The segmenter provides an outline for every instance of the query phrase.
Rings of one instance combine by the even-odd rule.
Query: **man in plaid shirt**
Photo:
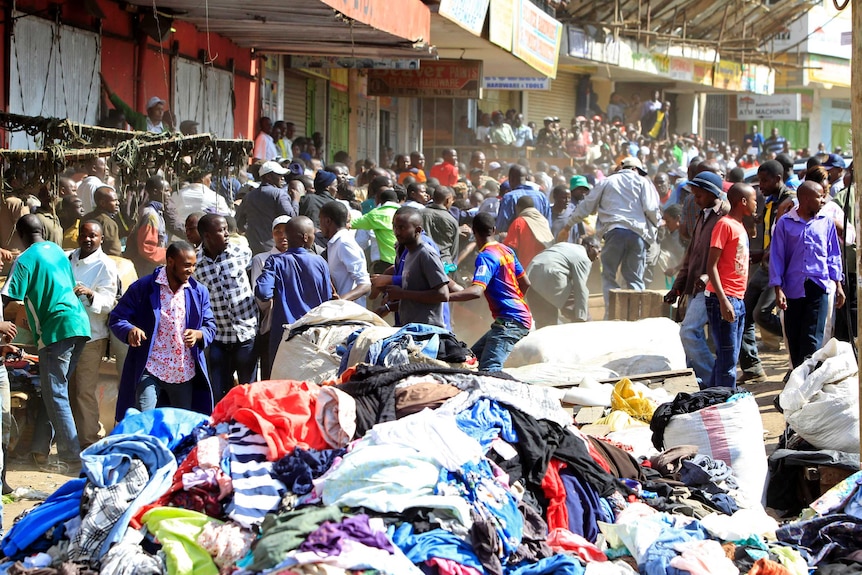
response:
[[[208,367],[212,377],[213,396],[216,403],[233,387],[233,376],[236,371],[238,383],[246,384],[256,379],[256,356],[254,346],[258,325],[257,308],[248,275],[251,264],[252,254],[250,248],[230,243],[226,218],[217,214],[206,214],[199,220],[198,229],[203,241],[197,252],[198,261],[195,278],[209,289],[212,310],[216,321],[216,335],[209,349]]]

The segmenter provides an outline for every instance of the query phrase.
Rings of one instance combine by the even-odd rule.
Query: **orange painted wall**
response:
[[[160,55],[158,43],[135,30],[135,15],[121,9],[119,4],[108,0],[95,0],[106,17],[101,21],[102,37],[101,71],[113,91],[129,104],[141,110],[150,96],[157,95],[170,102],[173,97],[174,59],[177,54],[198,61],[202,49],[217,68],[235,71],[234,89],[235,95],[235,136],[253,134],[254,126],[249,119],[257,116],[258,103],[252,62],[253,56],[250,49],[240,48],[225,37],[200,31],[188,22],[174,21],[174,30],[161,45],[165,53]],[[86,12],[82,0],[61,0],[60,19],[64,24],[98,32],[100,21]],[[7,52],[8,32],[7,24],[0,22],[0,32],[5,40],[0,44],[0,62],[3,62],[4,72],[0,78],[0,89],[5,109],[8,104],[9,61]],[[49,0],[18,0],[17,10],[37,14],[29,17],[52,17]],[[7,15],[11,9],[9,0],[1,0]]]

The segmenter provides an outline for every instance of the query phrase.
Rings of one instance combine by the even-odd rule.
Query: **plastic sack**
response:
[[[638,384],[632,383],[629,379],[624,378],[615,385],[611,397],[611,405],[612,409],[622,411],[629,414],[634,418],[649,423],[658,405],[646,396],[647,387],[642,384]]]
[[[625,321],[602,321],[549,326],[532,332],[516,344],[505,364],[506,368],[545,363],[576,366],[586,369],[603,367],[625,376],[686,368],[685,354],[679,336],[679,325],[667,318],[649,318],[633,322]]]
[[[374,326],[388,326],[379,316],[353,302],[345,300],[332,300],[317,306],[285,330],[273,362],[271,380],[288,379],[318,383],[336,377],[341,360],[336,348],[345,342],[351,333],[365,325]],[[290,337],[292,331],[297,334]]]
[[[744,497],[744,501],[739,500],[740,506],[755,507],[763,501],[767,479],[767,459],[763,437],[763,427],[759,408],[753,395],[748,394],[732,401],[707,407],[692,413],[673,415],[665,428],[664,439],[665,449],[682,445],[697,445],[700,454],[705,454],[730,466],[739,484],[739,490]]]
[[[858,403],[859,399],[858,378],[858,366],[850,344],[833,338],[827,344],[794,370],[779,398],[786,422],[800,436],[818,449],[831,449],[858,454],[860,444]]]

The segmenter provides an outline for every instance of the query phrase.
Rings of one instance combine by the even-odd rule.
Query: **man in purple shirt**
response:
[[[838,234],[832,219],[819,213],[824,203],[822,186],[814,182],[806,181],[797,189],[798,205],[778,221],[774,229],[770,246],[770,285],[774,287],[778,306],[784,311],[785,330],[792,366],[797,367],[810,355],[821,347],[827,315],[832,312],[828,306],[830,283],[834,281],[836,293],[836,308],[842,307],[846,298],[841,284],[842,276],[842,266]]]

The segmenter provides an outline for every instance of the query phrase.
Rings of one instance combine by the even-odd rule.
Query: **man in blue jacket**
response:
[[[161,396],[167,395],[167,402],[162,404],[210,414],[213,408],[213,395],[202,350],[211,343],[215,334],[215,320],[211,310],[208,289],[191,277],[195,269],[196,257],[194,246],[184,241],[179,241],[170,245],[166,252],[166,266],[157,268],[153,274],[144,277],[132,284],[111,313],[109,323],[111,330],[120,340],[129,343],[129,351],[122,374],[117,400],[116,419],[121,420],[130,406],[144,411],[156,408]]]

